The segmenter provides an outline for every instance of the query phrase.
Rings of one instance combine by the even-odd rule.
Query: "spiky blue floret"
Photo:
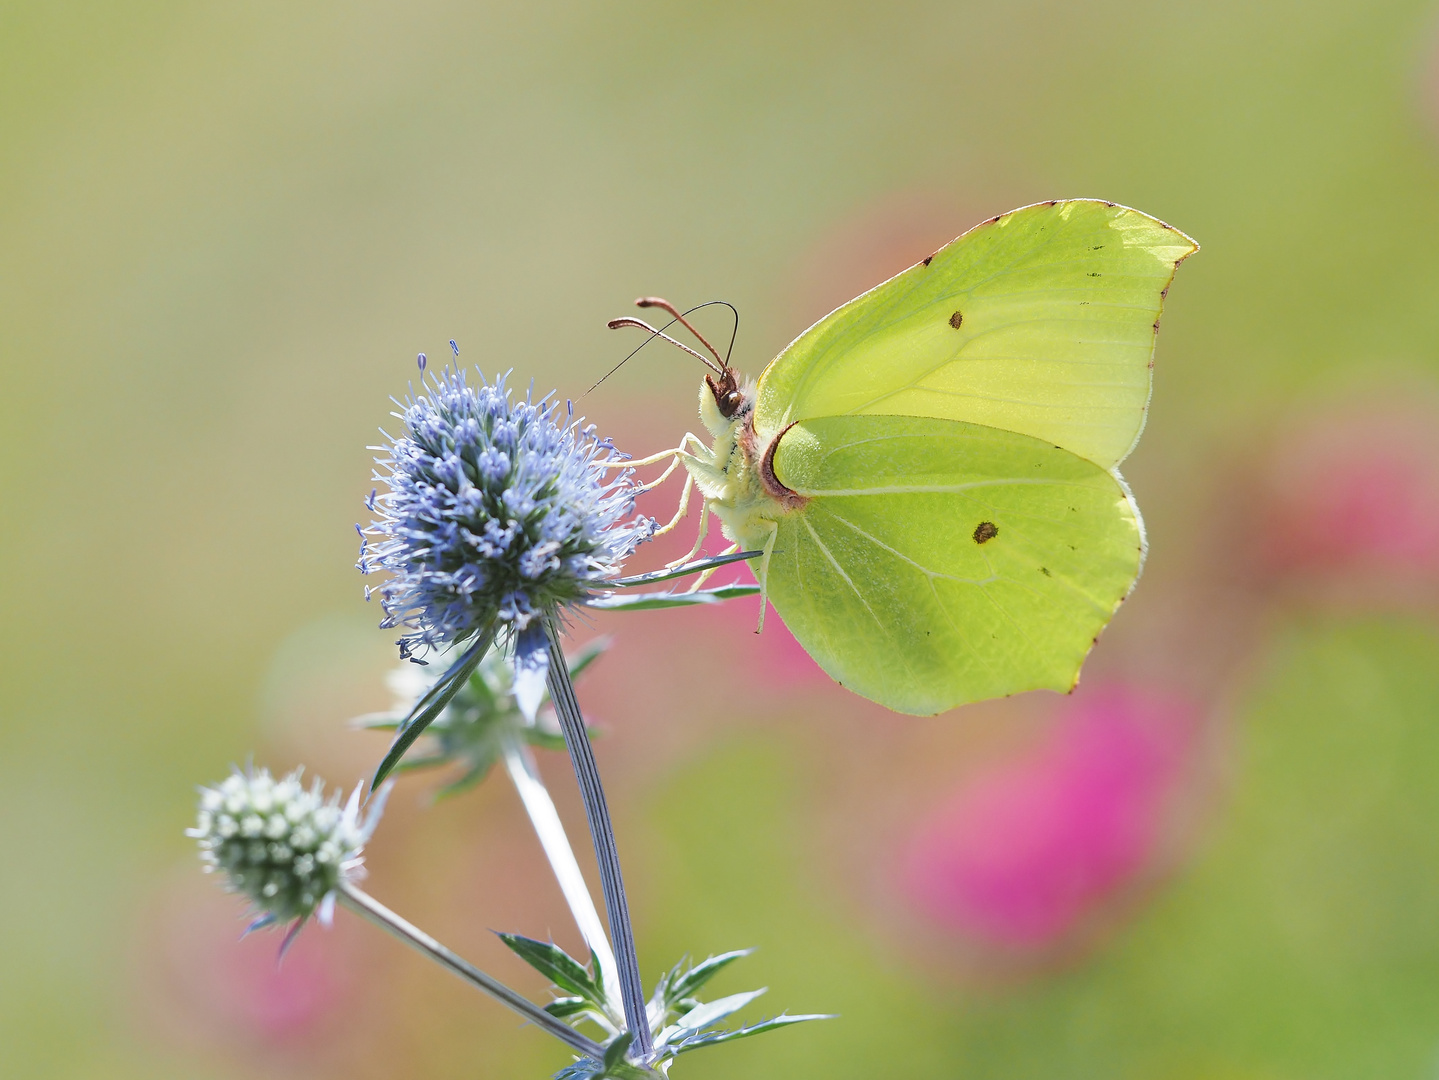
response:
[[[402,657],[415,659],[429,649],[465,640],[499,619],[518,635],[542,612],[579,601],[616,572],[625,558],[655,530],[653,520],[635,515],[633,481],[614,446],[550,401],[513,400],[503,377],[471,388],[463,371],[448,369],[427,377],[396,413],[404,432],[390,440],[375,476],[390,489],[366,503],[380,515],[363,531],[358,569],[367,574],[381,569],[393,575],[377,590],[386,616],[380,626],[408,630],[398,641]]]

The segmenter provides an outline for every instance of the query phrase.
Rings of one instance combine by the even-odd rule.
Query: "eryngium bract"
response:
[[[343,808],[339,791],[327,800],[318,778],[305,788],[299,769],[276,781],[267,770],[236,772],[215,787],[202,788],[197,824],[186,834],[198,840],[206,870],[222,872],[227,888],[247,896],[261,916],[257,924],[305,920],[319,908],[326,921],[334,892],[341,883],[360,875],[363,847],[376,825],[384,803],[383,792],[373,800],[363,822],[359,814],[359,786]]]
[[[633,549],[654,531],[654,521],[634,514],[634,484],[619,452],[553,402],[512,399],[503,378],[471,388],[463,372],[447,369],[428,378],[402,405],[403,434],[392,436],[375,477],[390,489],[367,503],[379,515],[363,533],[358,567],[364,574],[383,569],[393,576],[378,589],[385,615],[381,627],[409,630],[397,642],[405,659],[469,637],[499,618],[513,633],[525,629],[541,612],[581,600],[616,571]]]

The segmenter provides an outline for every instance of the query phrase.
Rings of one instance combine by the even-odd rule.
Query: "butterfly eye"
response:
[[[727,419],[732,419],[744,404],[744,393],[738,386],[733,372],[726,369],[718,383],[707,374],[706,381],[720,414]]]

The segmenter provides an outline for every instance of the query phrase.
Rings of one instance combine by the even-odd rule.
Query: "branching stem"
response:
[[[338,898],[345,907],[420,952],[435,960],[452,972],[522,1015],[528,1020],[562,1041],[582,1055],[602,1060],[604,1051],[601,1046],[468,962],[355,886],[345,883],[339,887]]]

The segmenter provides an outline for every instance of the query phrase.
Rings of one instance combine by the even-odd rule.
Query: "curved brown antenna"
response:
[[[664,337],[673,342],[673,339],[637,319],[616,319],[609,322],[607,326],[611,329],[634,325],[640,326],[650,331],[649,336],[589,388],[582,397],[593,391],[658,335]],[[698,355],[680,343],[674,342],[679,347],[694,355]],[[708,366],[713,367],[704,356],[699,356],[700,360]],[[671,320],[666,326],[672,325],[675,320]]]
[[[723,375],[728,367],[727,362],[699,331],[684,317],[687,313],[681,313],[668,301],[659,297],[640,297],[635,300],[635,305],[642,308],[657,307],[672,315],[672,321],[679,321],[708,350],[720,366],[716,373]],[[690,311],[699,310],[693,307]]]
[[[656,337],[660,337],[701,361],[709,369],[724,378],[729,375],[728,364],[723,362],[717,367],[714,362],[663,332],[677,322],[686,326],[719,361],[718,354],[704,337],[684,317],[696,310],[716,304],[724,304],[734,312],[733,306],[723,301],[710,301],[680,313],[669,302],[657,297],[641,297],[635,302],[640,307],[657,306],[671,313],[672,318],[659,329],[637,318],[625,317],[610,320],[606,325],[612,329],[635,327],[646,330],[648,335],[644,341],[621,360],[585,392],[587,394],[599,386],[645,346]],[[735,312],[735,325],[730,344],[732,350],[739,316]]]
[[[732,317],[732,325],[731,338],[726,351],[724,364],[727,371],[730,367],[730,359],[737,337],[739,318],[737,308],[728,301],[714,300],[697,306],[685,314],[689,314],[704,307],[713,306],[724,306],[730,310]]]
[[[652,337],[659,337],[699,360],[717,374],[723,374],[723,368],[700,353],[674,338],[640,319],[632,317],[621,317],[609,321],[606,326],[611,329],[634,327],[646,330]]]

